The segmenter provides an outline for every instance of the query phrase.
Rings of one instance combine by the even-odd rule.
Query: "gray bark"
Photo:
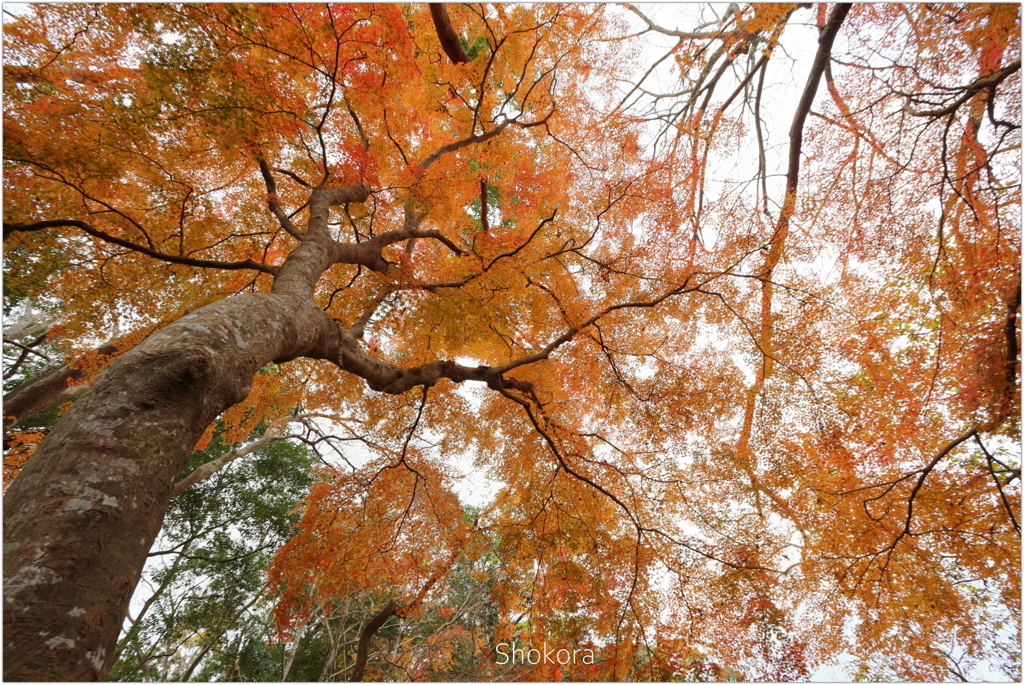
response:
[[[5,680],[103,680],[112,663],[118,632],[151,545],[158,531],[179,470],[206,426],[227,408],[247,397],[253,375],[267,362],[305,356],[324,358],[331,350],[324,343],[334,338],[335,324],[308,299],[276,294],[250,294],[227,298],[202,309],[161,330],[114,362],[66,414],[11,485],[4,500],[5,608],[4,616]]]
[[[82,382],[88,374],[84,369],[73,364],[64,364],[54,369],[41,373],[3,396],[3,428],[5,432],[22,420],[35,415],[53,406],[74,398],[84,390],[87,384]],[[102,358],[116,354],[117,349],[114,344],[108,343],[95,350],[94,354]]]

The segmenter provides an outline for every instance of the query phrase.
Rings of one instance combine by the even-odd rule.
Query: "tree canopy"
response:
[[[526,679],[803,678],[848,653],[867,676],[933,680],[968,677],[981,660],[1019,679],[1020,559],[1020,9],[1018,5],[718,5],[692,8],[671,25],[634,5],[40,4],[4,26],[4,311],[37,317],[4,336],[10,377],[34,375],[5,395],[5,678],[105,679],[130,598],[170,501],[224,460],[181,481],[194,449],[245,443],[272,426],[274,439],[297,421],[321,458],[294,534],[267,569],[279,641],[300,643],[311,621],[329,632],[349,625],[339,606],[364,611],[358,639],[329,641],[340,677],[423,677],[462,665],[501,680],[500,647],[567,649],[575,658],[514,665]],[[393,659],[367,668],[367,650],[384,625],[435,626],[391,639]],[[472,510],[458,493],[487,486],[491,493]]]

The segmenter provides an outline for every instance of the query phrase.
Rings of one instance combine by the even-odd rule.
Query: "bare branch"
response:
[[[361,140],[364,151],[369,151],[370,145],[369,140],[365,132],[361,122],[356,112],[352,108],[346,99],[346,107],[349,114],[353,121]]]
[[[216,268],[230,270],[252,269],[276,276],[279,268],[249,259],[235,262],[225,262],[213,260],[205,260],[166,254],[112,235],[93,227],[84,221],[74,220],[47,220],[29,224],[3,222],[4,240],[13,232],[32,231],[61,227],[77,227],[89,234],[102,240],[146,255],[167,262],[203,268]]]
[[[620,3],[618,4],[634,14],[647,24],[648,30],[682,39],[697,39],[712,38],[721,34],[720,30],[712,31],[684,32],[665,28],[653,23],[652,21],[631,3]],[[726,14],[731,16],[734,14],[727,9]],[[730,9],[735,8],[735,5],[731,5]]]
[[[1018,59],[1001,69],[986,76],[979,78],[969,85],[962,87],[963,94],[953,102],[945,107],[929,110],[915,110],[911,105],[912,96],[907,95],[902,110],[914,116],[936,118],[951,114],[974,96],[978,92],[985,89],[994,87],[1021,68],[1021,59]]]
[[[301,241],[304,237],[304,233],[294,225],[287,214],[278,202],[276,184],[273,178],[269,167],[264,159],[258,157],[258,162],[261,173],[264,179],[268,194],[267,199],[268,205],[271,211],[279,221],[282,227],[291,235]]]
[[[23,355],[31,354],[41,358],[42,360],[53,363],[49,356],[44,353],[34,349],[32,349],[46,338],[46,333],[38,337],[27,345],[18,342],[5,337],[3,341],[8,344],[12,345],[22,350]],[[8,376],[4,375],[6,379]]]
[[[281,435],[276,432],[286,426],[288,422],[304,419],[305,415],[286,417],[275,422],[270,426],[262,437],[248,444],[230,451],[220,457],[198,467],[175,485],[171,496],[176,496],[196,483],[208,478],[231,462],[247,455],[274,441],[298,437],[290,435]]]

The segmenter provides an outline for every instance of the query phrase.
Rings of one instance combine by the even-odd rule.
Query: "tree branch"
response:
[[[507,119],[490,131],[477,135],[471,135],[465,138],[443,146],[439,148],[429,155],[420,163],[420,167],[425,169],[435,162],[439,158],[444,155],[476,143],[484,142],[500,134],[515,119]]]
[[[975,441],[981,449],[986,458],[989,472],[995,482],[996,486],[1005,509],[1007,512],[1014,528],[1019,536],[1021,535],[1021,527],[1014,514],[1013,509],[1008,500],[1004,492],[1001,481],[995,471],[994,464],[997,460],[991,455],[978,435],[975,433],[974,437]]]
[[[198,467],[187,476],[176,484],[170,496],[175,496],[186,490],[196,483],[208,478],[231,462],[247,455],[274,441],[297,437],[290,435],[278,435],[274,432],[291,421],[302,419],[305,415],[301,415],[278,420],[268,428],[264,436],[244,446],[231,450],[220,457]]]
[[[451,61],[456,64],[467,63],[471,61],[462,46],[461,41],[450,20],[445,3],[430,3],[429,7],[434,26],[442,48]]]
[[[622,7],[630,11],[647,24],[647,31],[652,31],[681,39],[697,39],[712,38],[721,35],[722,29],[714,31],[702,32],[685,32],[664,28],[654,23],[645,15],[631,3],[617,3]]]
[[[819,46],[793,120],[790,131],[790,145],[787,176],[787,194],[796,190],[798,180],[804,124],[812,105],[823,73],[831,57],[831,49],[835,38],[852,5],[847,2],[837,5],[822,30],[819,40]]]
[[[1011,388],[1011,395],[1015,388],[1017,377],[1017,358],[1019,354],[1017,335],[1017,321],[1021,304],[1021,279],[1019,274],[1012,288],[1011,293],[1007,300],[1008,315],[1004,330],[1007,348],[1005,376],[1005,381]]]
[[[389,600],[388,604],[370,620],[364,627],[360,635],[357,650],[357,656],[350,679],[351,682],[362,682],[367,660],[370,640],[391,616],[395,615],[400,606],[393,600]]]
[[[337,356],[331,360],[341,368],[364,379],[372,390],[397,395],[416,387],[431,387],[444,377],[458,384],[467,381],[485,382],[490,388],[498,390],[512,388],[529,394],[534,390],[531,382],[504,377],[507,373],[519,367],[547,359],[555,350],[571,340],[582,330],[592,325],[604,317],[618,310],[632,308],[652,308],[674,295],[695,291],[718,276],[714,276],[695,286],[689,286],[692,274],[680,285],[650,300],[627,302],[609,306],[578,325],[572,327],[537,353],[519,358],[496,367],[483,366],[469,367],[450,361],[436,361],[405,369],[373,357],[363,350],[357,340],[359,330],[339,328],[339,343]]]
[[[258,162],[261,173],[264,179],[268,194],[267,200],[269,208],[278,220],[282,227],[292,236],[301,241],[304,237],[304,233],[294,225],[287,214],[278,202],[276,184],[274,180],[269,167],[264,159],[258,158]]]
[[[108,343],[100,347],[84,354],[73,361],[37,375],[3,396],[3,428],[5,432],[22,420],[35,415],[53,406],[72,399],[89,386],[81,381],[88,377],[99,361],[106,362],[119,352],[114,343]]]
[[[364,310],[360,316],[349,330],[357,338],[363,338],[365,327],[381,303],[395,291],[392,287],[386,287],[372,299],[370,303]]]
[[[892,551],[903,537],[910,533],[915,498],[922,487],[926,478],[936,465],[955,448],[963,442],[977,435],[977,430],[973,428],[946,444],[937,454],[929,464],[920,470],[920,477],[908,497],[906,518],[903,529],[886,549],[882,550],[882,553]]]
[[[53,363],[49,356],[44,353],[32,348],[47,338],[45,333],[38,337],[27,345],[23,344],[11,339],[4,337],[3,342],[14,346],[22,350],[22,358],[29,354],[35,355],[47,362]],[[3,378],[9,378],[6,373]]]
[[[486,179],[481,179],[480,182],[481,208],[481,230],[485,233],[489,232],[488,206],[487,189],[487,183]]]
[[[440,567],[431,575],[412,601],[404,606],[397,604],[393,599],[365,625],[360,635],[357,651],[357,658],[349,681],[355,682],[362,681],[368,656],[370,640],[389,618],[394,615],[404,618],[421,604],[429,590],[451,569],[461,552],[463,545],[459,543],[452,551],[445,565]]]
[[[927,117],[936,118],[952,114],[978,92],[987,88],[994,87],[1021,68],[1021,59],[1018,59],[1001,69],[986,76],[979,78],[969,85],[962,87],[963,94],[952,103],[944,107],[930,110],[915,110],[910,103],[912,98],[908,95],[904,104],[902,110],[916,117]]]
[[[364,351],[359,344],[353,329],[339,329],[339,344],[337,357],[332,359],[340,368],[364,379],[372,390],[397,395],[416,387],[431,387],[443,378],[459,383],[472,380],[486,383],[492,387],[511,387],[524,391],[533,390],[530,382],[503,378],[503,372],[487,366],[469,367],[449,361],[436,361],[405,369],[373,357]]]
[[[272,170],[280,173],[285,175],[293,179],[297,183],[302,186],[306,188],[310,188],[310,184],[295,173],[286,169],[276,167]]]
[[[93,227],[84,221],[74,220],[47,220],[29,224],[4,222],[3,227],[4,241],[11,233],[33,231],[61,227],[76,227],[99,239],[146,255],[167,262],[203,268],[216,268],[230,270],[252,269],[276,276],[279,268],[249,259],[233,262],[197,259],[166,254],[112,235]]]

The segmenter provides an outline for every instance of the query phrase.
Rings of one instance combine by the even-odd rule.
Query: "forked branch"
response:
[[[973,97],[977,93],[986,89],[993,88],[1021,68],[1021,59],[1018,58],[1005,67],[991,74],[979,78],[969,85],[956,89],[963,92],[958,98],[948,105],[928,110],[916,110],[911,104],[913,97],[907,94],[902,110],[914,116],[919,117],[938,118],[951,114]]]
[[[304,237],[304,233],[294,225],[288,215],[281,206],[277,198],[277,188],[269,167],[264,159],[258,157],[258,164],[268,192],[267,200],[269,208],[278,220],[283,228],[291,235],[301,241]]]

